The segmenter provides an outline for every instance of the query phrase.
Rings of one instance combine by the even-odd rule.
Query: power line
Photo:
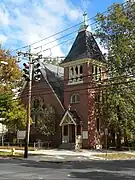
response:
[[[86,75],[82,75],[81,77],[83,78],[88,77],[92,77],[96,76],[101,75],[101,76],[106,73],[111,73],[111,71],[107,69],[107,70],[100,72],[96,74],[91,74],[93,73]],[[103,81],[106,82],[104,81],[110,80],[114,80],[118,78],[122,78],[126,77],[131,78],[135,75],[133,73],[131,77],[131,75],[123,75],[112,77],[105,78]],[[112,70],[116,71],[117,70],[118,71],[124,69],[122,70],[127,70],[125,69],[129,68],[129,66],[126,66],[124,67],[115,68]],[[75,77],[65,79],[62,79],[62,77],[59,76],[60,79],[61,77],[62,81],[64,81],[62,82],[69,81],[77,78]],[[54,80],[56,81],[50,81],[50,83],[55,83],[60,81],[58,80]],[[46,67],[45,68],[49,69],[45,66],[45,65],[46,64],[42,64]],[[132,65],[132,67],[135,67],[135,65]],[[99,81],[95,81],[97,82],[101,82],[101,80]],[[45,70],[44,68],[42,69]]]
[[[43,46],[45,46],[52,43],[57,41],[58,40],[62,39],[75,33],[79,31],[77,30],[74,31],[65,35],[54,40],[42,45]],[[90,24],[90,26],[96,23],[94,22]],[[33,49],[37,49],[38,47],[42,47],[40,46],[37,47]],[[59,44],[55,46],[61,45]],[[48,49],[54,48],[52,47]],[[96,29],[95,27],[94,31]],[[73,37],[73,39],[74,39],[74,38]]]
[[[110,89],[106,89],[107,86],[108,88],[112,86],[118,86],[124,84],[124,85],[130,83],[134,83],[135,81],[135,80],[131,80],[133,81],[129,81],[125,82],[125,81],[117,83],[109,84],[105,84],[99,87],[95,86],[92,87],[78,88],[70,90],[65,90],[65,92],[63,88],[63,93],[66,92],[76,92],[76,91],[80,93],[78,94],[82,94],[86,95],[86,93],[79,92],[80,89],[81,91],[84,90],[95,90],[94,92],[92,91],[91,94],[92,95],[97,94],[95,93],[101,92],[105,90],[105,91],[109,91],[109,94],[111,90],[114,94],[114,90]],[[51,90],[50,89],[49,87],[47,88],[45,88],[42,90],[35,91],[35,93],[32,93],[32,97],[33,96],[37,95],[37,93],[41,93],[38,95],[49,95],[54,93],[49,91]],[[119,87],[119,90],[125,89],[127,90],[129,88],[135,88],[135,85],[131,86],[132,85],[129,85],[125,87]],[[28,97],[28,95],[23,96],[25,95],[21,96],[18,98],[12,100],[15,101],[20,100],[20,98]],[[47,89],[48,89],[49,92],[47,92]],[[117,90],[115,89],[115,91],[119,91]],[[44,90],[46,89],[46,91]]]
[[[122,82],[109,84],[105,84],[103,85],[90,87],[80,88],[80,87],[75,89],[69,90],[64,90],[63,88],[63,92],[78,92],[84,90],[92,90],[103,91],[103,87],[106,91],[107,86],[109,89],[109,87],[114,86],[118,86],[123,84],[126,85],[124,84],[134,83],[135,81],[135,80],[131,80],[133,81]],[[54,93],[52,92],[51,94],[50,92],[48,93],[44,90],[47,89],[50,91],[50,90],[49,86],[48,88],[44,88],[43,90],[38,90],[35,94],[36,96],[38,92],[39,95],[49,95]],[[25,96],[20,96],[21,98],[26,97],[27,97],[27,95]],[[32,93],[32,96],[34,96],[34,93]],[[127,88],[129,87],[124,87]]]
[[[18,51],[19,49],[23,49],[33,45],[41,42],[48,39],[60,34],[71,29],[80,25],[83,21],[70,27],[63,30],[52,35],[47,37],[35,42],[24,46],[16,49],[10,52]],[[100,14],[102,15],[106,13],[112,9],[110,7],[110,9],[103,12]],[[91,18],[86,19],[88,20],[86,21],[88,21],[92,20],[96,18],[96,16],[95,16]],[[122,6],[128,3],[126,2],[122,3],[119,5]],[[98,23],[96,22],[94,23],[92,24],[94,24]],[[90,25],[92,25],[91,23]]]
[[[110,77],[106,78],[101,81],[102,80],[95,80],[96,83],[100,83],[108,81],[112,81],[119,78],[133,78],[133,74],[132,76],[130,75],[121,75],[123,76]],[[100,72],[96,74],[91,74],[80,76],[83,78],[88,77],[92,77],[97,76],[99,79],[98,75],[101,75],[106,73],[110,73],[112,72],[107,69],[106,71],[102,71],[100,74]],[[75,77],[71,77],[73,78],[62,79],[63,82],[73,80],[77,78]],[[124,66],[126,67],[119,68],[116,70],[121,70],[124,69],[128,68],[130,66]],[[58,80],[54,80],[56,81],[51,81],[48,83],[56,83],[60,81]],[[65,41],[63,42],[61,43],[63,43],[67,42]],[[132,65],[133,68],[135,65]],[[70,39],[66,41],[72,40]],[[57,46],[56,44],[54,47]],[[47,66],[46,68],[48,69]],[[90,83],[89,81],[88,84]],[[114,69],[115,71],[116,69]],[[83,84],[85,84],[84,82]]]
[[[131,75],[133,76],[129,75],[123,75],[112,77],[108,77],[102,80],[95,80],[96,81],[92,83],[100,83],[100,84],[104,83],[108,81],[109,82],[114,81],[121,78],[131,78],[129,79],[134,78],[134,74]],[[87,78],[88,76],[88,78],[92,77],[94,81],[94,77],[97,76],[99,78],[98,74],[99,75],[101,75],[101,76],[106,73],[110,73],[112,72],[107,69],[106,71],[102,71],[100,74],[100,72],[96,74],[91,74],[80,76],[83,78]],[[64,82],[76,79],[76,77],[71,77],[73,78],[62,79],[61,77],[62,82]],[[123,68],[123,70],[129,67],[130,66],[124,66],[126,67],[118,68],[117,71],[119,70],[122,70]],[[60,81],[58,80],[54,80],[56,81],[49,81],[49,83],[54,83],[54,84]],[[91,82],[84,82],[83,85],[85,84],[89,84]],[[132,65],[133,68],[135,65]],[[48,69],[47,66],[46,68]],[[116,70],[115,68],[114,70]]]
[[[47,45],[53,43],[53,42],[57,42],[57,40],[63,39],[65,37],[69,36],[69,35],[74,34],[75,32],[78,32],[78,30],[71,32],[72,33],[67,34],[59,38],[58,38],[43,45],[36,47],[34,49],[38,49],[39,47],[42,47]],[[51,49],[56,47],[69,41],[74,39],[74,38],[71,38],[71,39],[62,42],[56,45],[46,49],[43,51],[51,50]],[[96,24],[97,22],[94,22],[90,24],[90,26]],[[93,34],[93,36],[95,36],[96,38],[99,38],[99,37],[97,37],[98,36]],[[93,29],[96,30],[96,28]],[[101,37],[101,36],[100,36]]]

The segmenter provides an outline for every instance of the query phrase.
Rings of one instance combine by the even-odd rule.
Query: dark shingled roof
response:
[[[62,103],[63,103],[64,95],[64,84],[63,75],[64,71],[63,73],[63,68],[61,68],[57,66],[49,64],[42,64],[42,68],[44,69],[46,74],[44,75],[46,76],[49,83],[52,87],[54,91]]]
[[[80,124],[81,120],[82,121],[79,115],[78,115],[76,110],[69,110],[70,115],[71,115],[74,120],[76,124]]]
[[[97,60],[102,62],[106,62],[104,57],[98,45],[91,32],[85,30],[80,32],[79,32],[74,43],[73,43],[72,47],[70,51],[65,59],[61,64],[85,58],[89,58]]]
[[[53,72],[46,68],[46,73],[48,81],[57,95],[58,97],[61,101],[62,103],[64,96],[63,98],[64,94],[64,83],[63,79]]]

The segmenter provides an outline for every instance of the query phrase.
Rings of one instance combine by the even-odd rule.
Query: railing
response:
[[[29,143],[29,150],[43,149],[47,149],[51,148],[51,141],[43,141],[45,142],[40,141],[38,142]],[[15,143],[11,142],[3,142],[3,145],[2,142],[0,142],[0,148],[3,149],[1,148],[6,149],[8,149],[12,147],[14,147],[16,149],[20,149],[20,150],[24,148],[24,142]]]

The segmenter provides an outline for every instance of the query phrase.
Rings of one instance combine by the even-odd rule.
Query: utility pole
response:
[[[25,56],[23,57],[28,57],[29,59],[29,65],[28,65],[25,63],[23,64],[25,67],[24,71],[25,73],[23,76],[28,83],[28,98],[27,111],[26,128],[25,141],[24,154],[24,158],[28,158],[28,149],[29,143],[30,127],[31,111],[31,98],[32,86],[32,82],[33,72],[35,75],[36,71],[34,73],[33,70],[35,61],[38,61],[41,57],[42,59],[42,56],[37,54],[33,54],[31,53],[31,49],[29,45],[29,52],[18,52],[18,56],[23,55]],[[37,77],[38,79],[37,81],[41,80],[40,79],[40,74],[42,73],[37,72],[37,75],[36,73],[35,78]],[[33,59],[33,56],[38,56],[38,58],[37,59]],[[37,67],[37,71],[39,70]],[[39,65],[40,67],[40,64]]]
[[[30,46],[29,48],[29,74],[28,89],[28,101],[27,110],[27,114],[26,129],[25,143],[24,152],[24,158],[27,158],[28,156],[28,148],[29,142],[30,128],[30,124],[31,110],[31,96],[32,82],[32,64],[33,66],[32,62],[33,64],[32,60],[32,56]]]

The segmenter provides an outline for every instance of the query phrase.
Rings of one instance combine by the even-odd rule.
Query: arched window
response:
[[[81,64],[80,69],[80,74],[84,73],[83,72],[83,68]]]
[[[92,64],[92,74],[94,74],[94,66]]]
[[[80,96],[78,95],[76,95],[76,99],[75,99],[78,104],[80,101]]]
[[[98,66],[92,65],[92,70],[93,78],[94,80],[99,81],[101,80],[101,76],[102,68]]]
[[[83,82],[83,77],[82,79],[83,73],[83,66],[81,65],[75,65],[77,66],[70,67],[69,70],[69,83],[73,84],[73,83],[77,84],[78,83]]]
[[[33,108],[38,109],[40,105],[40,103],[39,99],[35,99],[33,103]]]
[[[99,80],[101,80],[101,68],[99,68]]]
[[[76,75],[78,75],[78,66],[76,66],[75,69]]]
[[[83,79],[83,75],[82,77],[83,72],[83,68],[81,64],[80,67],[80,81],[84,80]]]
[[[71,75],[74,75],[74,68],[72,66],[71,71]]]
[[[81,102],[80,101],[80,97],[79,94],[73,94],[70,99],[70,103],[72,104]]]

